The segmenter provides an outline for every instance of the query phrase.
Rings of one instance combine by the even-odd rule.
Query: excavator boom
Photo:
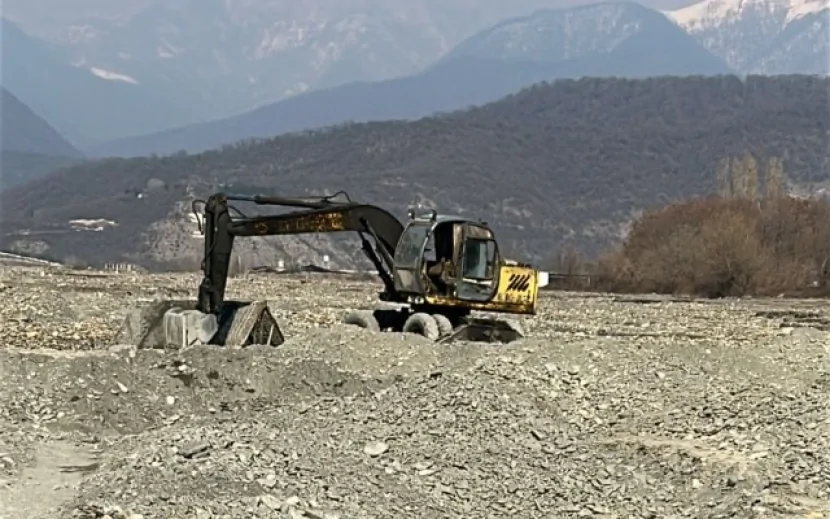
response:
[[[385,286],[382,298],[388,300],[396,300],[396,295],[392,278],[393,258],[395,249],[404,229],[403,224],[387,211],[374,205],[345,202],[334,202],[327,198],[312,199],[292,198],[232,196],[220,193],[210,197],[205,204],[204,215],[205,254],[202,268],[204,276],[199,289],[197,309],[204,313],[217,313],[222,311],[231,255],[235,237],[267,236],[354,231],[360,234],[363,244],[363,250],[376,268]],[[231,218],[229,201],[248,201],[262,205],[302,207],[307,209],[277,215]],[[371,235],[375,242],[374,246],[366,239],[365,234]]]

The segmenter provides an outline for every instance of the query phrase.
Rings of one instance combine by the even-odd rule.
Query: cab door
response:
[[[421,272],[424,248],[431,229],[431,223],[411,222],[404,231],[398,243],[394,256],[393,277],[396,290],[402,294],[423,295],[424,289]]]
[[[498,281],[497,277],[499,260],[499,251],[491,230],[483,226],[472,223],[464,223],[461,230],[461,243],[458,261],[456,292],[456,297],[460,300],[476,302],[485,302],[491,300],[496,293]]]

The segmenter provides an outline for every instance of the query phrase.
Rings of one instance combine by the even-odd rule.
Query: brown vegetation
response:
[[[830,291],[830,205],[827,200],[794,198],[785,194],[784,175],[780,159],[767,159],[762,197],[756,158],[748,154],[741,158],[721,161],[718,168],[718,196],[688,200],[646,213],[636,221],[622,246],[602,257],[593,270],[593,287],[604,290],[622,292],[682,293],[708,297],[759,295],[828,295]]]
[[[608,290],[630,292],[684,293],[712,297],[758,295],[829,293],[828,260],[830,256],[830,205],[827,201],[781,198],[756,202],[745,199],[708,198],[677,204],[648,214],[638,221],[621,249],[603,258],[597,272],[597,283]]]

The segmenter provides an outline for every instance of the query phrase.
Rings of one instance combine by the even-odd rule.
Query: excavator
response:
[[[131,344],[141,348],[182,348],[197,344],[207,344],[239,348],[253,344],[278,346],[286,340],[265,301],[229,301],[225,297],[234,242],[237,237],[278,236],[314,233],[356,232],[360,238],[363,251],[376,269],[383,287],[377,298],[383,305],[373,310],[355,310],[344,316],[344,323],[376,331],[416,333],[435,341],[510,342],[524,336],[521,326],[512,320],[488,316],[474,316],[473,312],[522,315],[536,315],[540,273],[530,265],[502,258],[493,231],[486,222],[463,217],[439,214],[432,209],[420,215],[410,208],[407,222],[403,223],[386,210],[375,205],[355,202],[344,191],[329,196],[292,198],[257,195],[230,195],[220,192],[203,201],[195,200],[192,206],[204,238],[203,274],[196,300],[158,301],[130,313],[115,338],[117,344]],[[292,207],[296,210],[279,214],[246,216],[229,202],[251,202],[260,206]],[[201,216],[196,209],[200,202],[204,206]]]

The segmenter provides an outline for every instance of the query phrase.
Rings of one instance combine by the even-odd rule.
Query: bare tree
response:
[[[742,198],[746,190],[745,184],[746,176],[744,172],[745,165],[742,158],[732,158],[731,163],[732,184],[731,188],[732,198]]]
[[[753,200],[757,199],[758,181],[757,161],[751,154],[745,153],[744,157],[732,159],[732,197]]]
[[[717,195],[722,198],[730,198],[733,196],[730,172],[731,166],[730,160],[727,156],[719,160],[716,166],[716,183]]]
[[[746,176],[744,183],[745,189],[744,197],[750,200],[757,200],[758,196],[758,186],[759,180],[757,159],[749,153],[744,158],[744,173]]]
[[[784,193],[784,181],[783,160],[779,157],[769,157],[766,162],[766,167],[764,183],[764,198],[772,200],[782,197]]]

